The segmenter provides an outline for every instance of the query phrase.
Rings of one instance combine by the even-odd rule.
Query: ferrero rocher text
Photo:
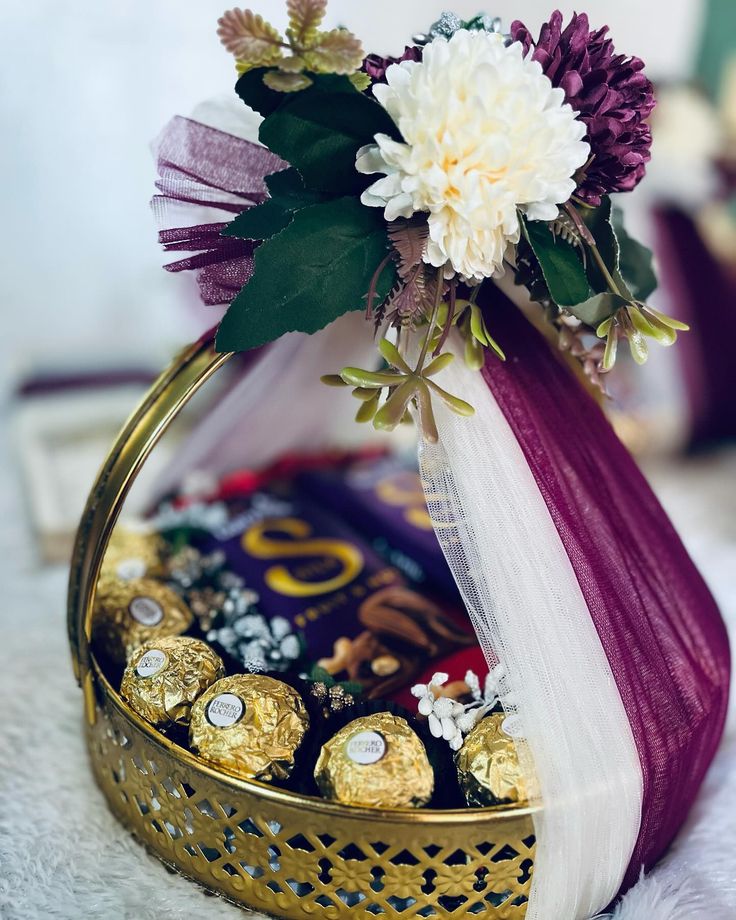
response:
[[[151,579],[134,579],[127,581],[103,577],[98,585],[93,622],[93,639],[96,650],[102,653],[118,664],[124,665],[133,651],[148,641],[161,637],[182,634],[191,626],[193,619],[192,613],[176,592],[164,584]]]
[[[142,717],[156,726],[163,727],[172,723],[186,725],[189,719],[192,704],[210,686],[225,675],[224,666],[219,656],[204,641],[182,636],[171,636],[154,639],[133,652],[126,667],[121,684],[121,694]]]
[[[343,728],[322,747],[315,769],[315,780],[323,796],[347,804],[374,807],[421,807],[431,799],[434,786],[434,776],[423,743],[405,720],[388,712],[383,712],[358,718]]]
[[[190,746],[200,756],[236,776],[269,781],[287,779],[294,765],[294,757],[309,726],[309,719],[302,699],[294,689],[285,683],[264,675],[248,674],[223,678],[208,689],[192,707],[190,726]]]
[[[480,721],[467,736],[462,746],[455,756],[458,778],[468,805],[481,807],[503,804],[525,804],[527,800],[526,786],[513,739],[503,731],[502,725],[506,717],[504,713],[493,713]]]

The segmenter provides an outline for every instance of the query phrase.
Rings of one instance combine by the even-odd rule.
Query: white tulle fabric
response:
[[[312,336],[290,332],[262,349],[252,364],[211,408],[181,446],[154,486],[151,498],[155,500],[177,488],[190,473],[203,471],[218,476],[243,468],[260,469],[288,453],[317,451],[338,446],[350,446],[364,439],[364,428],[353,423],[357,403],[344,391],[325,386],[320,379],[321,375],[348,365],[368,367],[377,362],[372,328],[360,311],[345,315]]]
[[[473,403],[477,413],[470,421],[438,406],[439,445],[420,448],[420,463],[429,505],[443,549],[464,597],[490,665],[500,661],[505,670],[504,704],[518,714],[524,736],[516,743],[527,774],[537,776],[532,792],[537,846],[533,883],[527,920],[584,920],[608,905],[619,888],[639,832],[642,794],[642,777],[634,740],[619,692],[572,567],[520,447],[481,375],[457,360],[438,379],[450,391]]]
[[[440,444],[419,449],[422,475],[437,533],[491,667],[501,662],[506,671],[502,683],[506,709],[519,715],[525,737],[516,742],[526,774],[531,778],[537,848],[528,920],[585,920],[609,904],[620,886],[639,831],[643,782],[632,733],[612,674],[566,552],[513,433],[479,373],[470,371],[459,358],[437,380],[475,405],[476,416],[466,420],[437,405]],[[375,351],[370,328],[360,314],[351,314],[313,336],[289,334],[267,348],[190,435],[153,490],[158,496],[171,490],[191,472],[205,470],[217,475],[245,466],[258,468],[293,450],[309,451],[333,446],[349,432],[361,437],[364,431],[347,420],[355,401],[318,382],[323,371],[349,362],[365,366]]]

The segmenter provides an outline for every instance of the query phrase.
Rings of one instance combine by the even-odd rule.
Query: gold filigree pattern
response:
[[[286,918],[320,917],[326,920],[465,916],[469,913],[492,920],[523,920],[530,888],[534,845],[530,810],[505,808],[449,812],[364,810],[299,796],[251,782],[235,780],[216,772],[140,721],[98,673],[96,721],[88,727],[88,740],[94,773],[114,813],[155,855],[190,878],[240,904]]]
[[[532,809],[512,807],[450,811],[365,809],[287,793],[269,785],[224,775],[147,724],[114,691],[101,672],[88,646],[101,561],[124,497],[153,446],[192,395],[229,359],[215,352],[212,339],[205,339],[183,352],[160,377],[119,436],[91,492],[78,533],[70,580],[68,622],[74,667],[84,692],[87,740],[94,774],[115,816],[162,862],[233,902],[290,920],[360,920],[476,916],[493,920],[523,920],[529,895],[534,847]]]

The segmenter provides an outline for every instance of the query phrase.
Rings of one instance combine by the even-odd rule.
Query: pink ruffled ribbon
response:
[[[252,276],[256,242],[220,236],[221,232],[234,215],[268,198],[265,176],[284,169],[288,164],[264,147],[178,115],[168,123],[154,145],[159,177],[156,184],[160,194],[154,196],[151,203],[159,228],[159,241],[167,252],[188,252],[194,254],[164,266],[168,272],[195,271],[201,297],[206,305],[228,304]],[[213,218],[206,222],[186,223],[193,218],[204,215]],[[220,212],[227,218],[218,220]]]

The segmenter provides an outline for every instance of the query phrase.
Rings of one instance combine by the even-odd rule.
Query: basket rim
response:
[[[511,805],[449,809],[378,808],[348,805],[313,796],[282,789],[257,780],[241,778],[211,766],[190,751],[168,738],[140,716],[129,706],[110,682],[92,652],[90,657],[95,679],[113,708],[154,746],[163,750],[166,755],[222,784],[231,786],[234,791],[247,793],[272,802],[325,815],[404,823],[410,818],[412,822],[434,825],[487,822],[503,819],[516,819],[536,814],[541,810],[541,806],[527,805],[522,807]]]

